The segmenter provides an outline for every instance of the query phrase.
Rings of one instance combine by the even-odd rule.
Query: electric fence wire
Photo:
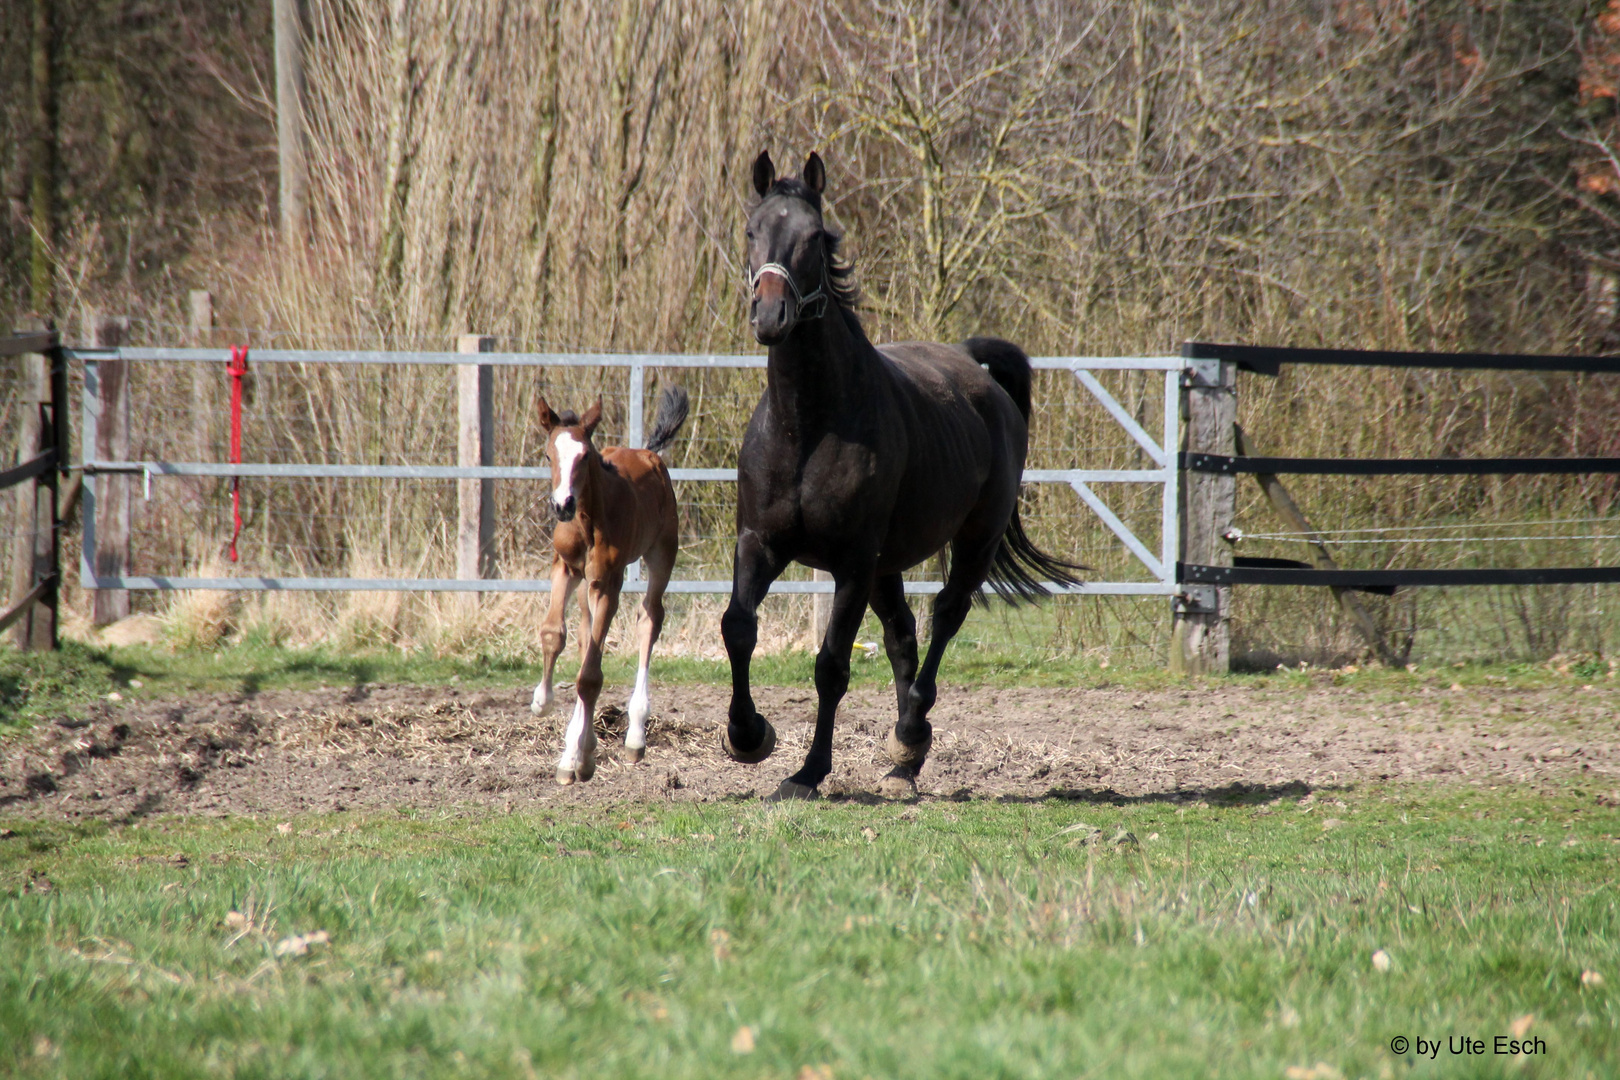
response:
[[[1620,518],[1612,516],[1489,522],[1473,522],[1450,524],[1399,526],[1376,528],[1314,529],[1306,531],[1244,532],[1243,539],[1261,539],[1290,540],[1304,538],[1346,537],[1368,534],[1384,535],[1398,533],[1515,528],[1539,528],[1556,525],[1575,524],[1620,524]],[[1509,537],[1486,536],[1469,539],[1514,539]],[[1390,542],[1386,541],[1355,541],[1339,539],[1337,543],[1364,542]],[[1411,539],[1430,541],[1441,539],[1421,536]]]
[[[1533,541],[1620,540],[1620,534],[1609,534],[1490,536],[1452,537],[1419,537],[1408,536],[1366,539],[1337,539],[1332,542],[1337,546],[1389,544],[1447,544],[1496,543]],[[1292,542],[1314,542],[1313,537],[1324,536],[1328,534],[1258,534],[1244,533],[1243,540],[1272,540]]]

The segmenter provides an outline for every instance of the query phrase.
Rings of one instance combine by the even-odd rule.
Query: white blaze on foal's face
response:
[[[561,512],[569,502],[577,497],[576,488],[577,470],[586,453],[587,445],[571,432],[564,431],[557,435],[554,442],[553,465],[553,506]]]

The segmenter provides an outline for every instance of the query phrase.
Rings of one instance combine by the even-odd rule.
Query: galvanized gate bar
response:
[[[1080,382],[1092,393],[1111,415],[1136,441],[1161,468],[1170,468],[1172,464],[1164,450],[1096,379],[1089,371],[1078,369],[1075,373]]]
[[[84,462],[83,469],[89,475],[112,473],[145,474],[152,476],[191,476],[271,478],[427,479],[457,480],[463,479],[546,480],[550,478],[550,467],[456,466],[386,466],[326,464],[198,463],[180,463],[164,461],[91,461]]]
[[[1186,367],[1186,361],[1179,356],[1160,356],[1152,357],[1031,357],[1031,367],[1037,370],[1140,371],[1161,371],[1179,373]]]
[[[517,367],[614,367],[663,366],[693,368],[765,368],[768,359],[763,355],[607,353],[601,354],[571,354],[494,352],[477,354],[477,365]],[[418,352],[293,350],[265,348],[250,350],[251,363],[457,365],[467,364],[469,354],[454,352]],[[230,360],[230,349],[199,349],[122,347],[115,349],[80,348],[63,350],[70,357],[88,362],[103,359],[224,363]]]
[[[269,464],[185,463],[160,461],[86,461],[82,468],[89,474],[121,473],[157,476],[188,476],[284,478],[549,480],[550,466],[383,466],[328,464]],[[1163,483],[1173,470],[1025,469],[1022,482],[1050,483],[1101,482]],[[736,482],[738,475],[737,469],[715,468],[679,468],[668,470],[674,481]]]
[[[1142,563],[1159,579],[1165,579],[1165,565],[1153,556],[1135,535],[1083,481],[1075,480],[1071,485],[1079,496]]]
[[[348,591],[548,593],[551,589],[549,580],[513,579],[429,579],[266,577],[228,577],[110,576],[99,579],[94,587],[138,591],[214,590],[223,591]],[[1084,583],[1073,587],[1045,583],[1053,595],[1170,595],[1172,590],[1157,582],[1132,583]],[[731,582],[719,580],[670,580],[665,592],[684,594],[729,594]],[[771,586],[771,594],[834,593],[835,583],[828,581],[778,581]],[[906,581],[904,590],[910,595],[932,595],[943,589],[943,581]],[[627,592],[645,592],[647,582],[626,580],[622,589]],[[990,594],[989,585],[980,590]]]
[[[1179,473],[1173,468],[1168,468],[1161,509],[1161,563],[1166,575],[1160,575],[1171,587],[1171,596],[1180,590],[1173,574],[1180,557],[1179,526],[1180,522]],[[1165,369],[1164,384],[1163,417],[1164,448],[1167,457],[1179,449],[1181,438],[1179,431],[1182,372],[1178,369]]]
[[[631,367],[637,365],[700,368],[765,368],[768,358],[760,354],[559,353],[493,352],[478,354],[478,363],[500,366],[594,366]],[[334,351],[258,348],[251,351],[251,361],[265,363],[428,364],[466,364],[466,355],[458,352],[436,352],[339,350]],[[225,363],[230,360],[230,349],[126,347],[107,349],[81,347],[63,349],[65,356],[87,362],[105,358],[138,361],[179,361]],[[1181,371],[1187,364],[1179,355],[1154,357],[1032,357],[1031,366],[1037,370]]]
[[[636,449],[645,448],[644,419],[645,365],[638,363],[630,366],[626,445]],[[625,580],[626,584],[637,583],[643,581],[642,560],[638,558],[631,563],[626,571]]]

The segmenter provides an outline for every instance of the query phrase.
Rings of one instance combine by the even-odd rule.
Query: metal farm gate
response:
[[[468,336],[456,352],[329,351],[253,349],[239,369],[229,348],[82,347],[63,351],[83,364],[82,444],[85,448],[81,582],[104,595],[121,590],[236,590],[548,592],[551,584],[542,577],[491,577],[489,481],[548,481],[548,467],[493,465],[492,373],[503,368],[624,369],[628,381],[622,442],[642,446],[647,369],[764,369],[764,355],[575,354],[492,352],[493,339]],[[154,478],[227,478],[458,481],[457,577],[244,576],[186,576],[131,572],[128,565],[130,488],[136,480],[149,498]],[[283,366],[361,365],[385,370],[402,366],[452,367],[457,373],[459,442],[456,464],[308,463],[267,461],[135,460],[128,453],[130,433],[149,421],[130,413],[129,389],[135,366],[156,363],[208,365],[217,383],[221,372],[264,371]],[[1093,581],[1053,591],[1091,595],[1170,596],[1177,594],[1179,426],[1185,359],[1168,356],[1135,358],[1050,357],[1033,360],[1036,371],[1070,372],[1129,438],[1148,468],[1029,468],[1023,476],[1027,484],[1068,485],[1142,567],[1148,580]],[[1154,435],[1096,378],[1095,372],[1139,372],[1162,384],[1161,430]],[[1157,484],[1157,544],[1141,539],[1093,485]],[[733,484],[736,468],[671,468],[676,483]],[[671,593],[730,593],[730,578],[716,575],[671,580]],[[772,593],[832,593],[831,580],[777,580]],[[939,580],[907,580],[906,590],[912,594],[938,592]],[[637,563],[626,577],[626,590],[644,591]],[[177,407],[168,414],[185,424],[187,411]],[[1149,416],[1144,397],[1137,412]]]

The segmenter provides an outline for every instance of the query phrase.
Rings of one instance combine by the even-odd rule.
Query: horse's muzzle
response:
[[[561,522],[571,522],[576,515],[577,507],[575,496],[570,495],[565,501],[559,504],[553,503],[557,518]]]
[[[778,288],[773,296],[756,293],[750,305],[749,321],[758,342],[768,347],[781,342],[793,328],[797,313],[791,298]]]

